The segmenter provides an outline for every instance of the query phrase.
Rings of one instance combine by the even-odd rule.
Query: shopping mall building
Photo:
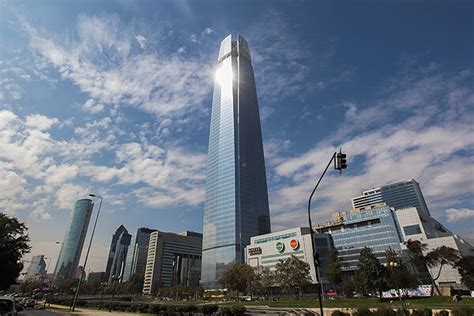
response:
[[[276,264],[281,260],[285,260],[293,255],[297,258],[309,264],[311,277],[314,283],[316,283],[316,275],[314,263],[312,256],[313,251],[312,247],[310,229],[306,227],[298,227],[277,232],[251,237],[250,244],[246,247],[245,254],[245,259],[246,263],[253,267],[266,267],[272,270],[276,270]],[[322,234],[314,233],[315,246],[319,255],[320,263],[320,275],[324,275],[324,270],[327,257],[332,246],[329,234]],[[327,282],[323,277],[323,283]]]

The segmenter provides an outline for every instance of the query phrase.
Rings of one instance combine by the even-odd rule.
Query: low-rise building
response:
[[[276,269],[276,264],[281,260],[285,260],[292,255],[301,260],[308,263],[310,267],[310,274],[314,283],[316,283],[316,275],[313,257],[313,250],[311,240],[310,228],[305,227],[299,227],[252,237],[251,236],[250,243],[245,250],[245,259],[246,263],[253,267],[266,267],[273,271]],[[316,248],[317,248],[320,260],[320,275],[324,275],[324,270],[327,256],[332,246],[329,234],[318,234],[314,234]]]

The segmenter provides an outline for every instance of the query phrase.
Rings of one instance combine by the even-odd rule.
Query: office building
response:
[[[365,207],[374,205],[380,203],[385,203],[390,207],[397,209],[412,207],[416,207],[419,213],[421,218],[425,218],[430,217],[430,213],[422,193],[419,183],[413,179],[412,180],[390,184],[380,187],[364,190],[361,196],[352,198],[352,205],[354,209],[362,209]]]
[[[221,42],[214,86],[208,153],[206,192],[203,226],[203,259],[201,275],[202,283],[205,289],[219,288],[218,280],[222,275],[224,270],[235,263],[244,261],[244,249],[250,242],[251,236],[270,233],[270,222],[264,157],[259,112],[254,75],[249,48],[245,39],[240,35],[235,39],[230,35]]]
[[[277,262],[281,260],[286,260],[292,255],[301,260],[308,263],[310,267],[310,275],[314,283],[317,282],[313,257],[313,250],[311,240],[310,229],[306,227],[298,227],[277,232],[251,237],[250,243],[245,249],[245,262],[253,267],[266,267],[275,272]],[[326,264],[326,260],[332,247],[330,235],[326,234],[321,234],[315,233],[314,235],[316,248],[320,259],[320,275],[324,276],[324,271]],[[321,278],[322,283],[327,283],[326,278]]]
[[[55,282],[67,278],[72,278],[75,276],[81,255],[89,224],[93,209],[93,202],[89,199],[81,199],[76,202],[62,245],[58,261],[56,265],[54,278]]]
[[[123,276],[123,282],[128,281],[133,274],[137,274],[143,276],[145,272],[147,257],[150,234],[155,230],[141,227],[131,237],[130,245],[128,249]]]
[[[437,222],[431,218],[427,220],[420,217],[418,211],[414,206],[410,208],[400,209],[395,212],[402,236],[404,242],[410,240],[418,240],[427,247],[423,250],[425,254],[441,246],[446,246],[455,249],[463,256],[474,256],[474,247],[461,237],[446,230],[441,225],[439,233],[435,235],[432,233],[433,225],[433,221]],[[457,269],[449,265],[443,265],[439,278],[435,282],[441,286],[455,286],[461,284],[461,278]],[[439,274],[440,266],[429,267],[429,271],[432,276],[436,276]],[[422,275],[422,282],[426,284],[430,284],[430,278]],[[406,245],[402,244],[402,249],[406,249]]]
[[[109,283],[112,283],[112,279],[118,277],[122,281],[123,271],[125,266],[125,262],[127,255],[128,247],[130,244],[131,236],[122,224],[116,231],[112,237],[111,246],[110,246],[106,270],[107,279]]]
[[[391,248],[401,255],[401,243],[403,242],[394,212],[384,202],[373,206],[367,206],[363,211],[355,209],[348,212],[337,212],[333,214],[333,220],[326,223],[325,225],[316,227],[318,232],[330,234],[333,242],[334,248],[338,251],[339,257],[343,260],[341,268],[345,271],[353,271],[357,269],[360,251],[365,247],[371,248],[375,256],[379,259],[381,263],[385,263],[385,251]]]
[[[180,284],[196,287],[199,282],[201,269],[202,235],[194,232],[183,232],[179,234],[156,231],[150,233],[147,260],[144,279],[143,293],[147,295],[155,294],[161,288],[171,287]]]
[[[29,264],[25,277],[25,281],[36,277],[37,276],[43,276],[46,272],[46,263],[44,259],[44,255],[38,255],[32,257]]]
[[[403,260],[408,260],[405,243],[409,240],[417,240],[426,246],[425,254],[441,246],[448,246],[460,252],[463,256],[474,255],[474,248],[466,241],[453,233],[431,216],[419,185],[415,180],[410,180],[363,191],[362,196],[353,198],[352,202],[354,209],[348,212],[336,212],[333,216],[333,220],[318,228],[319,231],[331,234],[335,246],[343,260],[343,269],[347,271],[356,271],[360,250],[364,247],[370,247],[381,262],[385,261],[385,250],[391,248],[400,254]],[[444,265],[436,282],[440,285],[460,285],[460,278],[457,269]],[[430,284],[430,278],[428,272],[433,276],[437,276],[440,267],[430,267],[429,271],[420,266],[423,271],[415,271],[418,275],[419,280],[424,284]]]

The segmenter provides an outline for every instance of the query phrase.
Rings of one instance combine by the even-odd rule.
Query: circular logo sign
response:
[[[299,245],[299,244],[298,240],[294,239],[293,238],[290,242],[290,247],[294,250],[298,249]]]
[[[283,243],[279,241],[279,242],[276,243],[276,247],[277,251],[282,252],[285,250],[285,246],[284,243]]]

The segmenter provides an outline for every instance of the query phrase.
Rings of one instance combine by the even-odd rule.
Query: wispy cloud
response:
[[[102,106],[131,106],[158,115],[182,116],[199,106],[209,95],[211,82],[210,75],[210,67],[199,58],[185,57],[178,55],[164,56],[153,50],[147,50],[145,36],[135,35],[133,26],[123,24],[117,16],[87,16],[83,15],[78,18],[75,34],[65,39],[56,39],[23,20],[23,26],[29,38],[31,47],[38,55],[37,63],[46,62],[54,67],[61,75],[63,79],[69,80],[98,103],[94,107],[90,106],[89,110],[98,112]],[[140,49],[134,49],[134,43],[138,43]]]
[[[75,200],[86,195],[93,188],[88,184],[103,185],[103,191],[108,191],[107,187],[119,187],[118,191],[114,190],[109,197],[111,201],[119,200],[115,196],[122,189],[134,194],[138,202],[151,206],[187,205],[194,206],[202,202],[206,155],[198,152],[191,152],[179,146],[162,148],[152,144],[143,135],[140,143],[136,142],[120,143],[113,133],[120,133],[119,129],[111,127],[112,120],[107,117],[87,123],[83,127],[75,127],[75,132],[70,139],[55,139],[50,132],[53,127],[60,125],[59,119],[36,114],[27,116],[23,118],[8,110],[1,110],[0,116],[0,206],[6,213],[15,213],[27,206],[16,201],[28,202],[31,212],[30,218],[38,220],[50,219],[51,215],[48,209],[52,204],[61,209],[71,209]],[[91,155],[106,151],[110,151],[116,159],[106,165],[97,163],[90,159]],[[161,132],[172,124],[172,120],[166,119],[161,122]],[[134,185],[132,190],[129,185]]]
[[[425,74],[416,77],[410,84],[398,87],[377,101],[378,106],[361,109],[353,103],[343,103],[347,110],[345,123],[338,129],[346,132],[342,134],[337,132],[314,146],[311,150],[299,156],[288,158],[275,166],[274,171],[278,177],[277,188],[271,192],[271,200],[274,223],[281,226],[301,225],[305,220],[304,208],[310,191],[332,153],[342,147],[350,156],[349,167],[356,160],[358,170],[342,176],[328,175],[317,193],[316,216],[320,221],[326,220],[332,211],[350,208],[350,198],[359,194],[364,189],[413,178],[420,182],[430,207],[438,216],[443,215],[442,208],[455,206],[473,191],[474,185],[471,172],[464,170],[458,166],[472,166],[474,160],[470,154],[474,149],[474,128],[471,123],[474,89],[465,87],[465,82],[445,75]],[[369,125],[363,118],[373,117]],[[456,97],[456,102],[449,101]],[[393,119],[397,113],[398,120]]]
[[[446,216],[448,220],[448,222],[456,222],[464,220],[471,220],[474,216],[474,211],[473,209],[463,208],[459,209],[451,208],[445,211]]]

